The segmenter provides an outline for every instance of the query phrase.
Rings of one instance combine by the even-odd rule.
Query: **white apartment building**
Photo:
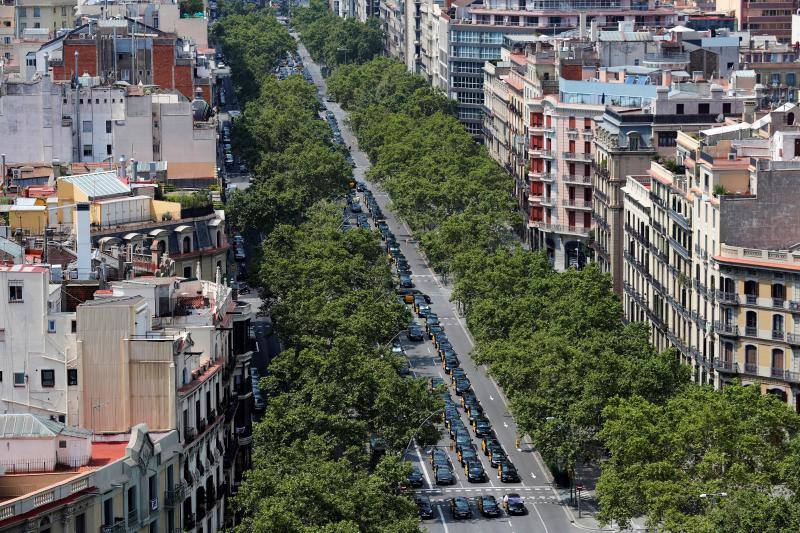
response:
[[[76,410],[75,398],[67,394],[77,383],[76,365],[77,355],[75,340],[75,313],[61,312],[61,285],[51,283],[49,269],[42,266],[24,265],[0,266],[0,378],[0,413],[31,413],[66,421],[67,412]],[[77,425],[76,421],[68,420],[69,425]],[[71,398],[72,410],[67,406]]]
[[[86,76],[81,78],[79,87],[72,87],[67,83],[55,83],[46,75],[30,81],[4,80],[0,94],[0,138],[4,138],[3,149],[8,163],[49,162],[55,160],[62,162],[104,162],[124,157],[141,161],[169,161],[175,163],[196,163],[215,164],[215,130],[211,124],[194,122],[191,103],[175,93],[144,89],[136,86],[100,85],[99,79]]]

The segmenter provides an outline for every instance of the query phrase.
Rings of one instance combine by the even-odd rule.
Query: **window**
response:
[[[676,146],[677,142],[677,131],[663,131],[658,133],[658,145],[661,147],[672,147]]]
[[[55,333],[56,331],[56,321],[51,319],[52,320],[48,320],[48,333]]]
[[[731,103],[727,102],[726,102],[724,103],[723,104],[723,114],[730,114],[731,112]]]
[[[27,15],[27,8],[25,7],[18,7],[18,11],[20,19],[21,18],[25,18]]]
[[[709,114],[710,112],[710,107],[709,103],[700,103],[698,106],[698,113],[701,114]]]
[[[41,372],[41,383],[42,387],[55,387],[55,374],[53,369],[43,369]]]
[[[192,276],[192,267],[190,266],[185,266],[183,270],[183,277],[186,278],[191,278]]]
[[[458,103],[473,104],[483,104],[484,100],[484,96],[482,92],[480,93],[475,93],[457,92],[456,94]]]
[[[77,331],[77,322],[76,320],[72,320],[71,323],[71,333],[76,333]]]
[[[796,73],[791,72],[786,74],[786,84],[793,87],[796,85]]]
[[[93,129],[92,126],[92,122],[90,121],[83,121],[82,124],[82,131],[85,133],[91,133]]]
[[[638,134],[634,133],[630,133],[629,135],[628,133],[628,146],[630,150],[639,150],[639,143],[640,139]]]
[[[105,127],[107,135],[108,134],[112,133],[112,123],[109,119],[105,123]]]
[[[455,88],[480,89],[482,86],[482,79],[477,77],[457,76],[452,76],[452,87]]]
[[[75,517],[75,533],[86,533],[86,518],[85,513],[81,513]]]
[[[26,66],[29,67],[36,67],[36,61],[35,56],[31,57],[26,57]]]
[[[9,302],[16,303],[23,302],[23,285],[22,281],[9,281]]]
[[[684,113],[684,104],[677,104],[676,107],[676,114],[679,115],[683,115]]]
[[[25,386],[26,381],[26,377],[24,373],[22,372],[15,372],[14,375],[14,386],[16,387],[20,387]]]
[[[65,6],[62,6],[61,9],[61,15],[62,17],[66,17],[67,15],[67,10]]]
[[[87,157],[91,157],[93,153],[93,149],[92,145],[83,145],[83,156]]]
[[[5,329],[0,329],[0,342],[5,342]]]
[[[77,386],[78,384],[78,374],[77,369],[67,369],[67,374],[68,386]]]
[[[40,7],[36,6],[34,6],[33,9],[33,17],[36,18],[40,18],[41,14],[40,11]]]
[[[781,77],[780,73],[772,73],[771,76],[771,84],[774,85],[779,85],[781,81]]]

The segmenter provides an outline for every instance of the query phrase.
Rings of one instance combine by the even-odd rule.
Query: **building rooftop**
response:
[[[120,181],[116,173],[112,171],[100,171],[87,174],[68,176],[59,178],[58,180],[72,184],[83,192],[91,200],[99,199],[122,195],[128,195],[132,191],[129,187]]]
[[[70,427],[60,422],[55,421],[43,416],[39,415],[24,413],[26,414],[0,414],[0,438],[6,439],[13,438],[28,438],[51,437],[62,435],[85,437],[92,435],[91,431],[75,427]]]

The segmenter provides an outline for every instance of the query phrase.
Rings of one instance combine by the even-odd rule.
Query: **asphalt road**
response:
[[[423,525],[433,532],[469,531],[538,532],[552,533],[587,529],[574,526],[572,511],[561,503],[567,495],[553,488],[537,454],[524,444],[520,450],[514,446],[517,435],[515,422],[509,412],[506,399],[484,366],[477,366],[469,357],[474,345],[465,323],[450,300],[450,291],[428,266],[415,244],[415,240],[407,225],[396,218],[389,208],[389,199],[379,186],[365,179],[365,173],[369,166],[369,160],[357,146],[357,142],[346,122],[346,114],[337,103],[325,102],[326,107],[333,112],[339,123],[343,138],[349,147],[356,165],[354,173],[356,179],[364,182],[373,193],[400,245],[401,250],[409,262],[415,287],[429,295],[432,300],[431,308],[438,316],[472,384],[473,389],[508,456],[518,469],[522,482],[515,484],[503,484],[480,451],[480,441],[473,439],[490,480],[477,484],[468,483],[462,469],[454,468],[458,481],[453,486],[437,488],[431,485],[432,472],[427,461],[426,450],[416,449],[409,455],[423,470],[426,480],[423,491],[437,506],[438,519],[425,521]],[[453,520],[446,503],[447,499],[457,495],[473,498],[480,494],[493,494],[500,500],[506,492],[517,492],[525,498],[528,514],[521,517],[477,518],[477,509],[473,503],[473,520]],[[402,335],[414,374],[422,376],[441,376],[449,383],[449,378],[436,362],[432,342],[411,343]],[[321,93],[326,94],[326,86],[318,67],[308,55],[304,47],[300,44],[299,51]],[[455,467],[459,465],[454,453],[447,451]],[[442,445],[449,445],[449,438],[442,438]],[[469,424],[461,411],[462,419]],[[450,395],[456,400],[455,392]]]

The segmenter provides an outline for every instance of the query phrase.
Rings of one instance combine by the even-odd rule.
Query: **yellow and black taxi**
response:
[[[501,515],[501,511],[494,496],[490,495],[482,495],[477,498],[477,507],[483,517],[498,517]]]
[[[506,483],[517,483],[521,481],[519,474],[515,466],[507,459],[504,461],[499,462],[497,469],[499,478],[501,482]]]

